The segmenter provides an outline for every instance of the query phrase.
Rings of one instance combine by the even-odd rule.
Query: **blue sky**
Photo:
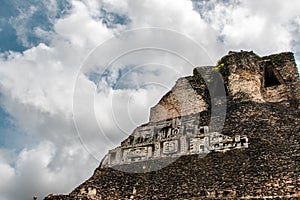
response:
[[[42,42],[47,44],[48,41],[39,37],[33,33],[36,27],[42,28],[46,31],[51,31],[53,27],[53,18],[60,18],[70,9],[70,5],[68,1],[57,1],[57,9],[55,13],[44,12],[47,10],[47,5],[41,1],[35,0],[26,1],[18,0],[10,1],[2,0],[0,10],[0,53],[7,53],[7,51],[21,52],[21,53],[30,48],[37,45]],[[1,135],[0,146],[5,148],[16,149],[18,152],[28,144],[33,142],[35,140],[15,126],[14,118],[10,114],[6,112],[2,105],[0,103],[0,137]],[[21,16],[23,13],[29,10],[34,5],[36,9],[33,14]],[[17,30],[18,26],[22,27],[26,27],[22,35],[18,35]]]
[[[50,12],[47,6],[47,1],[30,0],[28,1],[16,0],[10,1],[2,0],[1,4],[0,13],[0,19],[1,17],[0,26],[1,30],[0,34],[1,42],[1,52],[9,50],[21,52],[25,50],[42,42],[48,42],[32,33],[38,27],[43,29],[46,31],[51,31],[53,27],[53,19],[62,17],[67,13],[71,6],[69,2],[65,0],[60,1],[56,1],[57,7],[55,10]],[[23,27],[23,33],[18,33],[18,27]],[[24,14],[33,9],[34,5],[34,11],[28,15]]]
[[[2,5],[0,9],[1,17],[1,30],[0,34],[1,38],[1,51],[3,52],[9,50],[19,51],[23,51],[25,48],[20,44],[18,44],[17,39],[16,31],[15,30],[9,22],[8,22],[11,17],[14,17],[18,15],[17,10],[13,4],[13,1],[4,1],[0,3],[2,4]]]
[[[229,0],[201,0],[197,1],[181,0],[154,0],[144,1],[126,0],[122,1],[116,0],[1,0],[0,17],[0,175],[0,200],[29,200],[34,195],[38,195],[40,199],[48,193],[67,193],[89,177],[107,151],[116,146],[138,125],[147,122],[150,108],[159,100],[161,96],[173,86],[177,78],[191,74],[193,67],[179,56],[170,53],[170,49],[192,59],[196,56],[195,65],[213,65],[230,50],[252,50],[261,56],[284,51],[294,51],[298,63],[300,56],[300,4],[298,0],[293,0],[288,3],[281,0],[251,0],[247,1]],[[160,50],[149,49],[139,50],[142,44],[151,47],[161,46]],[[106,70],[104,60],[111,57],[113,61]],[[121,57],[115,58],[118,53],[123,53]]]

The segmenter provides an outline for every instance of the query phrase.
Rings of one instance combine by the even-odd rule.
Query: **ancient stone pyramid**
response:
[[[262,57],[250,52],[241,52],[230,52],[219,61],[216,66],[195,68],[192,76],[180,78],[170,92],[163,96],[159,103],[151,109],[149,123],[137,127],[132,134],[117,147],[109,151],[91,177],[68,195],[50,195],[44,200],[57,199],[205,199],[209,198],[213,199],[300,198],[300,81],[293,54],[289,52]]]

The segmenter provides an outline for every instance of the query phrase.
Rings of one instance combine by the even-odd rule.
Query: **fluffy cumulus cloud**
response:
[[[90,176],[107,150],[116,146],[131,133],[134,128],[148,120],[150,107],[154,105],[164,93],[170,89],[178,77],[191,74],[194,65],[211,65],[230,50],[252,50],[261,55],[287,51],[293,51],[299,60],[300,6],[298,1],[260,1],[216,0],[208,1],[168,0],[164,1],[156,0],[137,1],[133,0],[120,1],[114,0],[71,0],[61,1],[49,0],[42,3],[33,0],[27,2],[26,6],[15,0],[13,5],[17,11],[0,19],[0,34],[5,33],[7,27],[13,30],[14,37],[9,37],[15,45],[13,49],[10,45],[1,47],[0,71],[1,117],[9,119],[9,129],[2,124],[0,128],[1,136],[8,139],[0,143],[0,200],[17,200],[30,199],[37,194],[40,199],[48,193],[67,193]]]

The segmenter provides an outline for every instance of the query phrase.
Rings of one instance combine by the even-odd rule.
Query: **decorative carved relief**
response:
[[[122,154],[126,157],[125,160],[127,162],[129,162],[143,160],[147,159],[147,158],[152,156],[152,147],[150,146],[146,146],[148,147],[138,147],[124,150],[124,154]]]
[[[178,140],[170,140],[172,141],[167,141],[163,143],[163,154],[173,154],[177,152],[178,152]]]
[[[136,129],[134,133],[134,137],[130,137],[122,143],[122,146],[110,151],[103,161],[102,166],[111,166],[121,164],[129,164],[129,163],[169,156],[175,157],[180,155],[199,154],[208,153],[212,151],[226,151],[235,148],[248,148],[248,140],[246,136],[237,135],[233,137],[230,137],[217,132],[209,132],[208,126],[199,126],[191,118],[183,125],[179,127],[178,122],[174,123],[174,120],[159,124],[159,127],[154,128],[156,124],[151,127],[144,127],[140,130]],[[132,145],[126,145],[133,141],[134,141]]]

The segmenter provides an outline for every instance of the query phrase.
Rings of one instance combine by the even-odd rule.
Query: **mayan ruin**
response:
[[[230,52],[216,62],[216,66],[195,67],[192,75],[178,79],[173,87],[150,111],[149,122],[136,127],[131,135],[121,142],[119,146],[108,151],[91,178],[79,186],[68,195],[50,195],[44,200],[65,199],[242,199],[283,198],[296,199],[300,197],[300,81],[293,53],[287,52],[262,57],[250,51]],[[225,104],[226,114],[222,123],[222,116],[214,115],[212,108],[219,114]],[[173,160],[166,165],[162,164],[168,160]],[[164,166],[155,170],[155,165]],[[222,129],[218,129],[218,125],[222,125]],[[225,91],[218,91],[223,87]]]

